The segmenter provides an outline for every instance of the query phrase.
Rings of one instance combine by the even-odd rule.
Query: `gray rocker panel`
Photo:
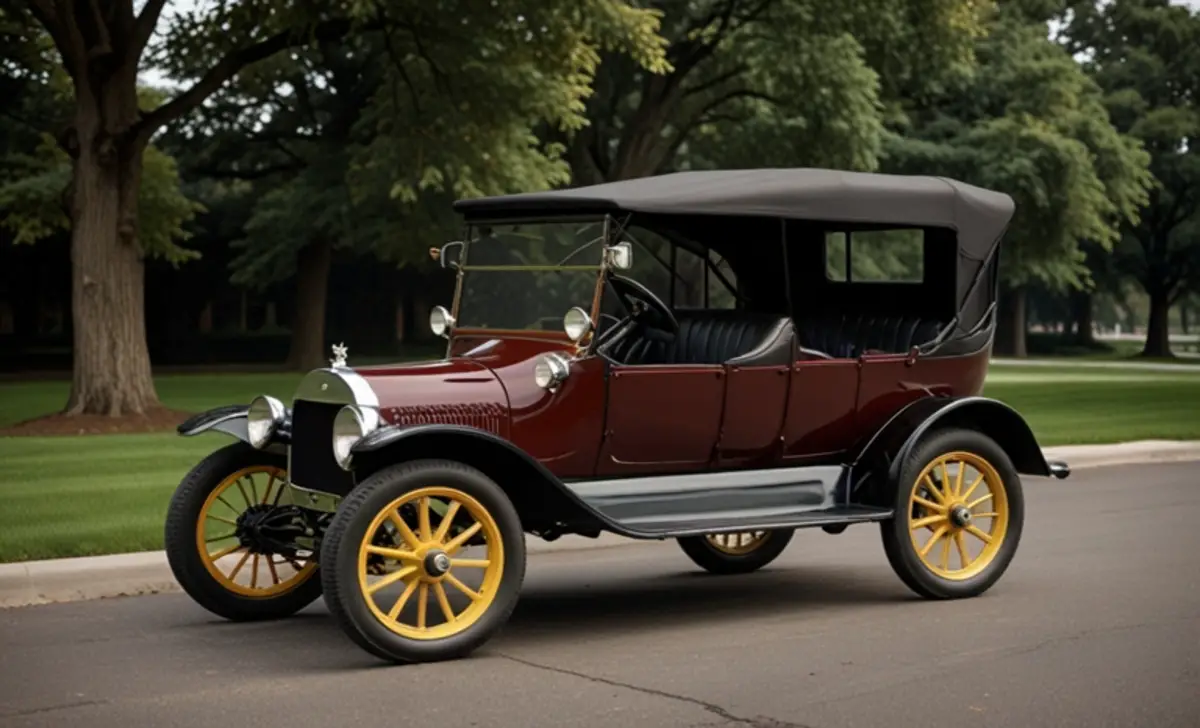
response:
[[[637,538],[663,538],[697,534],[778,528],[796,528],[882,520],[891,516],[892,510],[840,504],[836,496],[846,469],[841,466],[804,467],[567,482],[563,484],[587,507],[613,526],[615,531]]]

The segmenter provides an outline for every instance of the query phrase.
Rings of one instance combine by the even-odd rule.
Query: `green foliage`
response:
[[[1136,219],[1151,180],[1147,168],[1149,156],[1136,140],[1119,133],[1109,120],[1101,92],[1065,50],[1047,38],[1045,23],[1033,23],[1014,13],[1001,13],[976,47],[980,66],[968,81],[911,108],[911,124],[886,139],[884,168],[890,171],[942,174],[1013,195],[1017,206],[1002,261],[1002,273],[1009,286],[1039,281],[1053,290],[1088,284],[1084,245],[1091,244],[1109,251],[1119,238],[1121,224]]]
[[[29,17],[0,13],[0,36],[7,44],[2,61],[5,74],[0,84],[0,90],[11,102],[0,123],[0,228],[8,230],[16,244],[30,244],[71,230],[67,204],[72,180],[72,161],[53,134],[69,119],[74,91],[69,76],[56,60],[56,52],[47,34],[31,23]],[[142,178],[138,197],[139,243],[148,255],[176,264],[199,256],[199,252],[182,247],[189,236],[184,227],[203,208],[182,193],[180,176],[175,160],[151,143],[144,152]],[[146,109],[162,104],[165,94],[161,89],[139,87],[139,104]]]
[[[661,11],[672,69],[662,76],[644,73],[621,58],[605,57],[600,70],[596,94],[587,105],[590,125],[569,139],[569,158],[576,183],[641,176],[679,168],[815,165],[867,169],[875,167],[883,129],[898,113],[900,99],[933,93],[973,66],[973,44],[990,3],[967,0],[864,0],[834,4],[817,0],[657,0],[650,5]]]
[[[781,36],[756,37],[747,41],[747,56],[778,59],[773,63],[759,63],[746,73],[746,81],[756,89],[755,95],[729,105],[725,111],[730,117],[711,116],[717,123],[699,129],[688,146],[685,159],[689,166],[728,168],[763,165],[804,166],[867,170],[877,167],[884,122],[880,75],[868,64],[862,44],[850,34],[813,37],[809,42],[783,50]],[[736,125],[721,122],[738,121]]]
[[[571,180],[560,145],[544,142],[535,129],[574,130],[585,124],[585,101],[592,92],[592,78],[602,53],[620,53],[651,73],[667,70],[656,15],[622,0],[559,0],[534,4],[496,1],[485,5],[450,2],[358,2],[352,8],[361,32],[273,58],[249,69],[212,100],[205,122],[184,128],[170,142],[195,173],[252,180],[246,193],[255,199],[235,263],[235,281],[263,286],[293,273],[298,249],[318,241],[401,264],[427,259],[424,250],[456,234],[449,204],[453,199],[558,186]],[[170,30],[171,46],[201,47],[206,26],[188,19]],[[174,72],[186,77],[205,68],[200,52],[171,59]]]
[[[10,230],[16,243],[32,243],[70,229],[70,219],[62,201],[72,179],[71,160],[52,137],[44,133],[36,149],[31,154],[13,153],[4,158],[0,175],[0,225]],[[139,242],[147,254],[176,264],[200,256],[199,252],[182,247],[182,243],[191,236],[183,227],[204,207],[184,196],[180,189],[180,180],[175,160],[151,144],[145,151],[138,204],[139,224]]]
[[[1083,2],[1072,3],[1070,20],[1063,35],[1068,48],[1086,58],[1084,66],[1105,93],[1105,104],[1119,129],[1140,140],[1151,156],[1150,168],[1156,180],[1147,207],[1137,222],[1128,226],[1116,253],[1121,270],[1136,277],[1150,296],[1169,306],[1188,291],[1200,288],[1200,121],[1200,12],[1161,0],[1113,0],[1103,5]]]

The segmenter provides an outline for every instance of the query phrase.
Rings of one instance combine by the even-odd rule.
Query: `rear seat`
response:
[[[909,316],[886,316],[846,313],[809,318],[799,322],[799,333],[801,346],[828,354],[835,358],[855,358],[867,351],[875,351],[887,353],[902,353],[936,338],[944,323],[939,321]]]

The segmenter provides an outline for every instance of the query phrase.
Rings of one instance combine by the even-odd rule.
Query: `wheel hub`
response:
[[[950,509],[949,514],[949,518],[953,526],[957,528],[963,528],[970,524],[972,517],[971,511],[965,505],[959,504]]]
[[[236,535],[241,545],[254,553],[287,555],[294,556],[297,550],[296,539],[305,536],[305,528],[301,521],[299,510],[292,506],[275,506],[267,504],[257,504],[250,507],[236,519]]]
[[[451,564],[451,559],[445,552],[439,549],[433,549],[426,554],[422,562],[423,568],[427,576],[432,579],[437,579],[442,577],[450,570]]]

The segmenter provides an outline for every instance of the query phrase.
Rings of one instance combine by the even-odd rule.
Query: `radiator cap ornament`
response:
[[[346,359],[348,350],[344,343],[340,343],[332,346],[333,358],[330,365],[334,368],[342,368],[346,367],[347,363]]]

